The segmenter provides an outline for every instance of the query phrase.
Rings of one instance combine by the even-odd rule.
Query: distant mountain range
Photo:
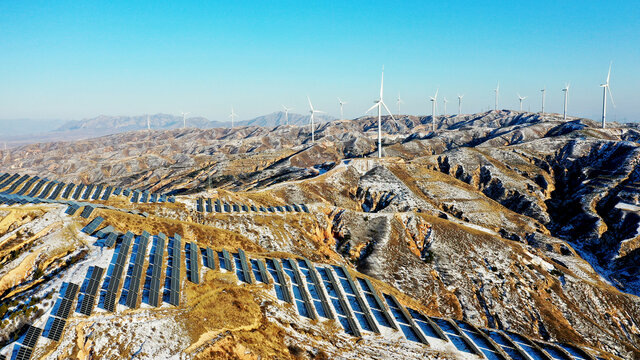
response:
[[[53,121],[28,120],[4,121],[8,124],[15,124],[15,126],[7,128],[0,133],[0,140],[6,143],[9,147],[13,147],[31,143],[59,141],[69,141],[96,137],[132,131],[147,129],[147,115],[129,116],[112,116],[102,115],[88,119],[68,121],[63,123],[59,120]],[[280,111],[247,120],[235,122],[234,126],[251,126],[274,127],[286,124],[285,113]],[[174,129],[183,127],[183,120],[181,116],[165,114],[148,115],[151,130],[158,130]],[[212,121],[202,117],[191,117],[186,119],[186,126],[190,128],[226,128],[231,126],[231,122]],[[310,119],[308,115],[289,113],[288,120],[290,125],[304,125],[309,123]],[[319,123],[335,120],[332,116],[324,115],[317,115],[315,119]]]

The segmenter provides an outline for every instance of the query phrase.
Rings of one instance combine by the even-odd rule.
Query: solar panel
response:
[[[167,201],[171,203],[175,203],[175,197],[171,196],[172,197],[169,197]]]
[[[247,259],[246,254],[242,249],[238,249],[238,254],[240,261],[241,267],[244,274],[244,277],[247,283],[252,284],[254,283],[253,278],[252,280],[251,272],[247,263]]]
[[[205,208],[206,212],[210,212],[209,213],[213,211],[212,207],[212,203],[210,198],[207,198],[205,204]]]
[[[115,232],[111,232],[107,237],[104,242],[105,246],[110,248],[115,245],[118,236]]]
[[[49,198],[50,200],[54,200],[57,199],[63,189],[65,184],[63,183],[58,183],[58,185],[57,185]]]
[[[115,196],[119,196],[122,192],[122,188],[120,187],[116,187],[114,191],[113,190],[113,195]]]
[[[248,209],[247,205],[242,205],[241,207],[242,211],[247,212],[249,211],[249,207]]]
[[[308,288],[317,310],[320,315],[331,320],[335,318],[332,312],[325,294],[321,288],[322,284],[315,271],[313,264],[307,259],[299,259],[298,262],[299,267],[305,276],[307,283],[307,288]],[[317,302],[319,299],[322,310],[318,309]]]
[[[106,236],[111,233],[115,231],[115,229],[113,226],[109,225],[95,232],[94,236],[100,239],[104,238]]]
[[[283,208],[280,206],[276,206],[275,209],[279,212],[283,212]]]
[[[152,193],[150,196],[149,202],[151,203],[155,203],[157,200],[157,195],[156,193]]]
[[[68,215],[72,216],[76,213],[79,208],[79,206],[75,204],[71,204],[73,205],[69,205],[69,206],[65,212]]]
[[[66,187],[63,193],[62,198],[67,199],[68,199],[70,195],[72,190],[74,189],[75,185],[74,183],[69,183]]]
[[[203,212],[203,202],[202,198],[198,198],[197,201],[196,206],[196,210],[199,212]]]
[[[81,184],[77,185],[74,193],[72,197],[77,200],[80,196],[85,186],[84,184]]]
[[[82,199],[88,199],[91,193],[94,188],[94,185],[92,184],[88,184],[90,185],[87,185],[84,192],[83,191]]]
[[[292,209],[290,205],[285,205],[284,208],[286,212],[292,212]]]
[[[84,218],[88,218],[90,216],[94,209],[94,208],[95,207],[87,205],[89,206],[85,206],[80,216]]]
[[[73,283],[69,283],[65,291],[64,298],[68,299],[72,301],[76,296],[79,289],[79,287],[77,284]]]
[[[258,211],[257,207],[255,205],[251,205],[251,211],[256,212]]]
[[[267,274],[267,270],[263,260],[261,259],[255,259],[256,262],[258,267],[258,270],[261,276],[263,282],[267,284],[268,284],[272,283]]]
[[[422,331],[417,326],[410,315],[407,311],[392,294],[383,294],[391,311],[395,317],[407,339],[425,344],[429,344]],[[482,354],[476,347],[475,350],[476,354],[482,356]],[[458,332],[462,335],[459,329]],[[454,323],[451,324],[455,327]]]
[[[199,284],[199,268],[198,263],[199,265],[197,254],[197,246],[194,241],[189,243],[185,244],[185,250],[188,245],[187,258],[187,262],[188,268],[187,266],[188,277],[189,281],[194,282],[192,283]]]
[[[22,342],[23,346],[25,346],[31,348],[35,347],[36,343],[42,332],[42,329],[29,325],[26,333],[25,337]]]
[[[20,185],[28,179],[29,179],[29,175],[24,175],[21,177],[9,187],[10,188],[4,191],[6,193],[11,193],[17,189],[19,185]]]
[[[38,195],[36,196],[39,198],[45,198],[51,191],[53,187],[56,183],[57,182],[53,181],[47,184],[42,192]]]
[[[83,300],[80,308],[79,313],[88,316],[90,316],[92,311],[95,304],[95,296],[87,295],[83,296]]]
[[[93,191],[93,195],[90,195],[91,199],[94,200],[98,200],[101,194],[103,189],[103,185],[99,185],[95,186],[95,191]]]
[[[230,208],[229,204],[225,203],[223,205],[223,211],[226,212],[230,212],[231,210],[231,206]]]
[[[268,212],[273,213],[274,213],[274,211],[273,207],[268,207],[267,210]]]
[[[89,234],[93,234],[93,232],[95,232],[97,228],[104,220],[102,217],[99,216],[95,218],[81,230],[83,232]]]
[[[122,191],[122,195],[125,196],[129,196],[131,192],[131,190],[129,189],[125,189]]]
[[[140,198],[140,202],[142,203],[146,203],[148,198],[149,193],[147,191],[143,191],[141,194]]]
[[[30,359],[32,355],[33,349],[28,348],[21,345],[16,353],[15,360],[26,360]]]
[[[57,342],[61,339],[62,333],[66,324],[66,321],[62,319],[57,318],[53,318],[52,323],[49,329],[48,333],[46,337],[52,340]]]
[[[12,183],[14,181],[18,178],[19,178],[19,174],[13,174],[3,182],[0,185],[0,189],[5,187]]]
[[[136,190],[134,190],[132,194],[131,200],[129,200],[133,203],[137,203],[139,198],[139,192]]]
[[[296,212],[300,212],[302,210],[297,206],[299,205],[293,204],[291,205]]]
[[[112,192],[113,188],[112,186],[107,186],[103,195],[101,199],[101,200],[106,201],[108,200]]]
[[[239,206],[236,204],[232,204],[233,213],[234,212],[239,212],[240,210]]]
[[[159,196],[157,201],[161,203],[165,202],[166,201],[166,197],[165,195],[161,195]]]

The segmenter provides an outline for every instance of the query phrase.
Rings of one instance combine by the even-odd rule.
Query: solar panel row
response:
[[[124,269],[125,261],[129,251],[133,237],[133,233],[128,232],[123,236],[123,240],[120,244],[111,275],[109,278],[107,289],[103,296],[104,299],[103,306],[107,311],[113,312],[115,309],[117,294],[121,282]]]
[[[347,300],[350,305],[355,317],[363,330],[371,331],[376,333],[380,333],[380,331],[375,321],[374,321],[369,308],[364,301],[361,296],[352,277],[346,268],[341,266],[333,266],[334,271],[343,290]],[[383,322],[379,319],[379,323],[386,326],[391,327],[383,318]]]
[[[214,252],[210,247],[206,247],[208,248],[204,249],[203,256],[203,263],[205,267],[216,270],[215,261],[215,257]]]
[[[199,266],[197,246],[195,242],[185,243],[185,251],[187,256],[186,258],[187,272],[188,280],[198,285],[200,281],[199,278]]]
[[[296,263],[293,259],[282,259],[283,268],[289,277],[291,283],[296,306],[299,314],[302,316],[308,317],[317,321],[317,315],[314,310],[309,296],[304,288],[300,273]]]
[[[272,276],[276,293],[279,299],[288,303],[292,303],[292,297],[284,273],[280,264],[277,260],[267,258],[266,261],[266,265],[268,270]]]
[[[16,194],[19,195],[24,195],[27,191],[39,178],[40,177],[36,176],[31,178],[25,184]]]
[[[42,192],[38,195],[35,197],[41,198],[45,198],[51,191],[53,187],[56,183],[57,182],[53,181],[47,184]]]
[[[89,199],[89,197],[94,187],[94,185],[92,184],[87,184],[85,190],[83,193],[81,198],[85,200]]]
[[[179,305],[180,279],[181,249],[181,239],[179,235],[175,234],[173,238],[169,240],[168,251],[169,255],[168,257],[167,276],[165,282],[165,300],[172,305],[177,306]]]
[[[66,320],[54,317],[50,317],[47,323],[47,327],[48,331],[44,336],[50,339],[57,342],[61,339],[62,333],[66,324]]]
[[[99,185],[97,186],[96,187],[95,192],[94,192],[92,197],[90,198],[93,200],[98,200],[101,194],[103,189],[103,185]]]
[[[129,266],[125,280],[125,285],[123,288],[121,298],[122,303],[124,299],[124,304],[130,308],[136,308],[138,304],[137,303],[141,280],[143,265],[149,238],[149,232],[144,231],[141,236],[137,237],[132,252]]]
[[[79,184],[76,188],[74,193],[72,197],[73,197],[73,199],[77,200],[80,196],[85,186],[84,184]]]
[[[251,275],[251,272],[248,265],[247,260],[246,254],[242,249],[238,249],[238,256],[240,261],[241,269],[244,275],[245,281],[250,284],[253,284],[254,282]]]
[[[332,312],[325,294],[322,290],[321,284],[313,266],[307,259],[298,259],[297,264],[301,273],[304,275],[311,299],[315,307],[317,314],[325,318],[331,319],[335,318]]]
[[[22,345],[30,348],[34,348],[36,344],[38,339],[42,333],[42,329],[38,328],[29,324],[24,338],[22,342]]]
[[[392,294],[384,294],[384,297],[388,305],[391,312],[394,316],[396,321],[399,325],[406,338],[412,341],[419,342],[429,345],[425,336],[415,323],[407,311],[397,300]],[[478,355],[482,355],[482,353],[477,353]]]
[[[33,349],[32,349],[22,346],[18,347],[17,346],[15,350],[14,348],[14,354],[11,359],[20,360],[26,360],[30,359],[32,355]]]
[[[58,183],[51,195],[49,197],[50,200],[54,200],[58,198],[63,189],[65,184],[63,183]]]
[[[310,212],[305,204],[294,204],[281,206],[265,207],[261,206],[258,208],[254,205],[249,206],[242,204],[240,205],[232,203],[233,204],[222,203],[218,198],[213,205],[210,198],[205,199],[201,198],[196,198],[196,210],[199,212],[245,212],[268,212],[272,213],[279,212]]]
[[[339,322],[347,333],[360,337],[361,333],[355,321],[354,316],[349,307],[344,295],[340,290],[339,285],[332,272],[329,268],[321,267],[316,267],[316,269],[322,279],[325,288],[338,317]]]
[[[92,221],[84,227],[81,231],[88,234],[92,234],[96,231],[97,227],[105,220],[101,217],[99,216],[95,218]]]
[[[151,258],[148,266],[151,268],[151,275],[148,286],[149,288],[148,303],[153,306],[160,306],[160,284],[162,272],[162,262],[164,255],[164,249],[166,240],[166,236],[162,233],[159,233],[155,240],[154,244],[151,251]]]
[[[68,209],[64,212],[68,215],[72,216],[76,213],[79,208],[80,207],[76,204],[72,204],[67,208]]]
[[[93,206],[88,205],[84,207],[83,211],[82,211],[80,216],[84,218],[88,218],[91,214],[93,212],[94,208]]]
[[[109,225],[95,232],[94,236],[100,239],[104,238],[106,236],[111,233],[115,231],[115,228],[111,225]]]
[[[72,190],[74,189],[75,185],[76,184],[70,183],[66,186],[66,187],[63,193],[62,198],[67,199],[68,199],[70,195]]]
[[[44,185],[49,180],[45,179],[41,179],[41,180],[37,182],[33,189],[29,193],[27,196],[31,197],[35,197],[37,195]]]
[[[118,235],[118,234],[114,232],[110,232],[112,233],[109,233],[104,242],[104,245],[109,248],[113,247],[115,245]]]

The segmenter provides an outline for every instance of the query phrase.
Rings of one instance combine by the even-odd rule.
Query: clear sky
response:
[[[640,121],[640,6],[636,1],[413,1],[287,1],[200,1],[26,1],[0,0],[0,119],[79,119],[101,115],[134,115],[159,112],[178,114],[182,111],[214,120],[226,120],[232,104],[242,120],[282,109],[281,104],[295,107],[294,112],[307,112],[306,95],[310,96],[316,107],[338,117],[337,96],[346,100],[345,115],[350,118],[363,115],[378,95],[381,65],[385,66],[385,101],[395,113],[398,92],[403,100],[402,113],[423,114],[432,112],[426,99],[437,90],[449,99],[448,112],[456,111],[456,94],[465,94],[462,112],[477,112],[493,106],[495,84],[500,81],[500,108],[518,108],[517,92],[526,97],[524,110],[540,111],[540,89],[547,86],[547,110],[562,112],[562,87],[570,81],[569,114],[599,118],[602,94],[600,83],[604,82],[609,62],[613,61],[611,87],[617,107],[609,112],[609,119]]]

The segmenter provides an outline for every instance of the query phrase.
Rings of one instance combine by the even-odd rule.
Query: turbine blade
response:
[[[381,81],[380,96],[381,101],[383,97],[383,90],[384,74],[384,66],[383,66],[381,78]]]
[[[378,102],[375,104],[370,108],[366,111],[367,113],[372,110],[378,106],[379,106],[379,103]]]
[[[607,77],[606,84],[608,85],[609,83],[611,70],[612,64],[612,62],[610,62],[610,64]]]
[[[609,86],[606,87],[608,92],[609,92],[609,96],[612,104],[614,108],[616,107],[611,91]]]
[[[311,102],[309,96],[307,96],[309,105],[311,110],[313,111],[313,107]]]
[[[381,102],[381,103],[384,107],[385,109],[395,122],[395,119],[392,114],[390,110],[388,108],[384,102]]]

